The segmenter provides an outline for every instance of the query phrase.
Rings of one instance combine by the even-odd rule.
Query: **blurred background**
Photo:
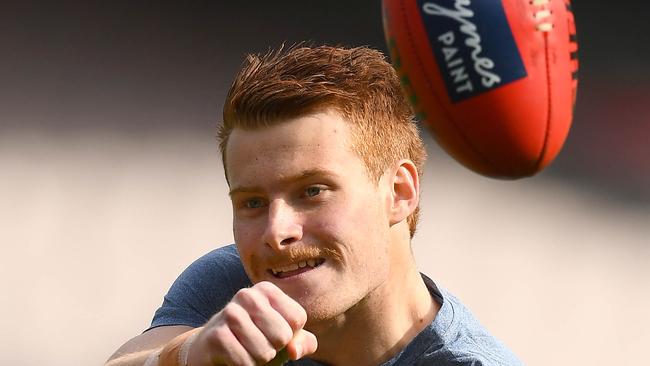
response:
[[[179,2],[63,1],[1,1],[0,6],[0,320],[0,363],[10,365],[101,365],[117,347],[146,328],[169,285],[190,262],[211,249],[232,242],[230,208],[214,134],[221,112],[221,103],[244,54],[303,40],[349,45],[368,45],[384,50],[379,1]],[[579,93],[574,125],[562,153],[549,168],[534,178],[502,182],[477,175],[456,164],[427,137],[430,159],[425,171],[422,224],[413,246],[422,270],[461,298],[480,320],[528,365],[635,365],[643,362],[643,351],[650,342],[650,77],[650,50],[646,18],[650,5],[640,1],[614,7],[609,1],[574,1],[580,48]]]

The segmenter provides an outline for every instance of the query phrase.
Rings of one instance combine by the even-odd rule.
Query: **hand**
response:
[[[188,366],[205,366],[222,365],[235,366],[264,365],[273,359],[278,351],[285,347],[290,359],[295,360],[315,352],[317,347],[316,337],[311,333],[303,329],[307,319],[306,313],[302,306],[270,282],[260,282],[252,287],[240,290],[225,307],[208,321],[189,349]]]

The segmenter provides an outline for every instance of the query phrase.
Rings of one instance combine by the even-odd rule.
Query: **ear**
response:
[[[391,179],[391,205],[389,215],[389,221],[391,226],[406,219],[418,207],[420,189],[417,169],[412,160],[404,159],[398,162]]]

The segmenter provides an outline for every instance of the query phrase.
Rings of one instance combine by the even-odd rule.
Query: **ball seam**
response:
[[[546,110],[547,114],[546,119],[546,125],[544,139],[537,161],[535,163],[533,172],[538,172],[545,157],[548,145],[551,130],[552,108],[552,81],[550,67],[550,60],[548,42],[548,33],[543,33],[544,39],[545,63],[545,70],[547,91],[546,95],[547,99],[547,106]]]

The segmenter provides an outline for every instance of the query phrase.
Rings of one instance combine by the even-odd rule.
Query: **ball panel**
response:
[[[570,49],[577,45],[569,43],[572,23],[572,14],[568,13],[568,1],[557,0],[542,4],[510,0],[501,2],[494,0],[475,2],[481,6],[469,7],[470,1],[383,0],[384,24],[392,59],[402,77],[404,88],[415,110],[424,120],[441,146],[457,160],[471,169],[488,176],[507,178],[517,178],[534,174],[550,163],[560,150],[570,126],[576,84],[566,66],[575,63],[573,69],[577,69],[577,59],[571,59]],[[464,21],[475,18],[476,12],[489,10],[488,18],[498,20],[501,15],[493,13],[495,2],[502,5],[503,13],[526,71],[526,76],[463,99],[449,92],[449,77],[444,75],[454,58],[442,59],[440,49],[450,55],[465,45],[475,52],[483,51],[495,60],[500,58],[474,42],[495,28],[477,29],[478,24]],[[451,18],[460,24],[459,30],[452,27],[453,36],[443,32],[436,38],[431,36],[431,27],[427,27],[422,17],[431,16],[432,9],[435,17]],[[539,28],[542,23],[551,23],[555,29]],[[472,58],[476,71],[477,58]],[[448,64],[439,65],[440,59]],[[468,37],[457,41],[463,35]]]
[[[454,123],[450,111],[442,106],[449,103],[444,89],[439,88],[443,83],[440,73],[429,71],[439,69],[430,47],[423,24],[412,19],[419,19],[419,10],[415,1],[395,1],[383,1],[384,27],[391,58],[395,67],[401,78],[403,88],[413,107],[419,119],[425,122],[426,126],[431,130],[433,136],[444,149],[462,163],[474,165],[476,169],[487,171],[492,169],[492,163],[479,152],[474,150],[472,145]]]

